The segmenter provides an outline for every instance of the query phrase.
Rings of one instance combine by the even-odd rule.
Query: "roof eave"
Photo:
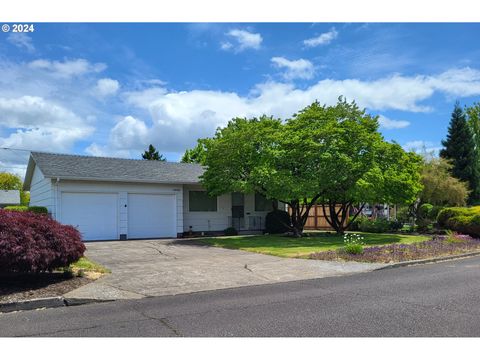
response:
[[[86,177],[60,176],[56,176],[44,174],[46,178],[63,180],[74,181],[88,181],[111,182],[135,183],[154,184],[167,184],[184,185],[182,184],[189,185],[195,185],[200,184],[200,181],[161,181],[138,179],[124,179],[112,178],[104,179],[106,178]]]

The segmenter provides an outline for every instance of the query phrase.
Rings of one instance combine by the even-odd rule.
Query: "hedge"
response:
[[[68,225],[63,225],[43,214],[29,212],[0,210],[0,272],[40,272],[51,271],[61,267],[65,267],[81,258],[85,250],[85,246],[81,240],[81,236],[77,229]]]
[[[11,211],[24,212],[28,211],[41,214],[48,214],[48,210],[46,207],[40,206],[7,206],[3,209]]]
[[[476,237],[480,237],[480,205],[475,207],[465,208],[458,207],[446,208],[440,211],[437,217],[437,224],[442,228],[451,230],[470,235]]]
[[[374,219],[370,219],[364,216],[360,216],[349,226],[349,230],[354,231],[359,231],[371,233],[376,233],[393,232],[397,231],[401,229],[403,225],[400,221],[394,220],[389,220],[381,218]]]

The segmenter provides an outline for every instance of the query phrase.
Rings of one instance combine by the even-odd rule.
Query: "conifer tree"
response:
[[[467,182],[471,191],[469,199],[470,204],[477,202],[479,199],[479,173],[476,164],[475,144],[470,126],[468,125],[465,114],[461,108],[459,103],[457,102],[452,113],[446,140],[441,141],[444,148],[440,151],[440,156],[452,162],[452,175],[461,180]]]
[[[151,144],[150,144],[147,150],[142,154],[142,158],[145,160],[149,160],[166,161],[166,158],[161,154],[159,154],[155,147]]]

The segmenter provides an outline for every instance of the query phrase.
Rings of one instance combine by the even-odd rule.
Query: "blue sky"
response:
[[[185,149],[194,145],[197,137],[212,136],[216,127],[221,126],[234,116],[256,116],[264,114],[287,118],[316,99],[323,103],[333,104],[340,95],[356,101],[369,112],[380,116],[381,130],[387,140],[395,140],[407,149],[418,148],[438,149],[447,129],[451,111],[456,100],[465,106],[480,100],[480,50],[477,46],[480,24],[440,24],[280,23],[250,24],[246,23],[196,24],[61,24],[37,23],[33,34],[0,33],[0,147],[70,153],[138,158],[143,149],[151,142],[171,161],[177,161]],[[0,170],[23,172],[26,164],[26,152],[0,150]]]

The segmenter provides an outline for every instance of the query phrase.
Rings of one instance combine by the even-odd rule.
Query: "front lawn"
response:
[[[200,240],[209,245],[231,249],[237,249],[271,255],[285,257],[302,257],[306,258],[313,253],[331,250],[335,250],[343,247],[343,236],[329,233],[315,232],[317,233],[310,233],[311,237],[296,238],[278,235],[262,235],[208,238]],[[425,241],[431,237],[422,235],[388,234],[360,233],[364,238],[364,242],[366,246],[374,246],[392,244],[406,244]]]

